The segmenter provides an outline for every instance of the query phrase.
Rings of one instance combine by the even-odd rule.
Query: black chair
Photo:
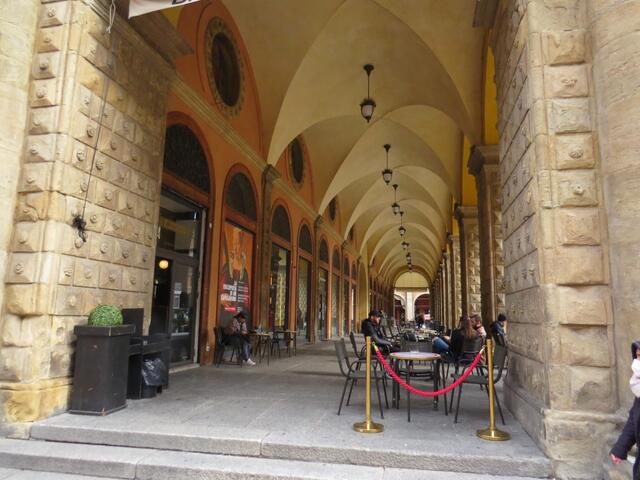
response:
[[[242,360],[240,340],[234,336],[226,336],[222,327],[214,327],[214,333],[216,341],[215,360],[214,360],[216,367],[220,366],[224,360],[225,351],[227,346],[231,347],[231,355],[229,359],[229,363],[232,363],[235,355],[236,361],[242,368]]]
[[[146,336],[142,334],[143,330],[144,308],[132,308],[130,309],[122,309],[123,323],[134,325],[134,332],[130,340],[127,388],[127,398],[136,399],[152,396],[169,386],[169,377],[168,373],[171,359],[171,350],[170,335],[166,333],[153,333],[157,324],[152,316],[150,328],[151,334]],[[143,375],[144,364],[146,359],[160,359],[163,365],[164,376],[161,380],[161,385],[149,387],[144,384]]]
[[[271,354],[275,356],[275,352],[277,351],[278,357],[281,358],[281,345],[284,341],[284,331],[280,330],[274,330],[271,341]]]
[[[507,356],[507,349],[497,344],[494,348],[493,356],[494,378],[494,385],[498,383],[502,378]],[[488,372],[486,374],[478,375],[469,375],[458,388],[458,394],[455,418],[453,423],[457,423],[463,384],[467,384],[480,385],[486,391],[488,397],[488,387],[489,381]],[[496,402],[503,425],[506,425],[501,407],[499,395],[495,395]],[[458,374],[454,374],[454,379],[460,378]]]
[[[359,369],[360,360],[350,361],[347,351],[344,339],[334,341],[336,353],[341,374],[345,377],[345,381],[341,397],[338,411],[338,415],[340,415],[347,387],[350,381],[351,383],[348,397],[345,405],[348,406],[353,388],[357,380],[366,380],[366,372]],[[381,377],[378,373],[377,369],[373,368],[371,374],[376,384],[376,388],[381,417],[384,418],[383,408],[381,400],[380,389]],[[385,391],[385,399],[386,397],[386,389]]]
[[[363,360],[366,358],[365,354],[365,350],[366,346],[364,346],[360,349],[358,349],[356,340],[354,332],[353,331],[349,333],[349,336],[350,340],[354,353],[355,357],[359,360]]]

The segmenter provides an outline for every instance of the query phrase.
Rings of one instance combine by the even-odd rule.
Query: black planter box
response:
[[[106,415],[126,407],[127,382],[130,338],[134,330],[133,325],[122,325],[109,327],[99,326],[79,325],[74,328],[74,332],[77,337],[73,386],[69,413],[96,415]]]

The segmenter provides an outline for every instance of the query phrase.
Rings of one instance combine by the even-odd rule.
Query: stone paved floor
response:
[[[341,417],[336,414],[343,381],[339,373],[332,342],[318,344],[299,347],[297,356],[272,360],[270,367],[264,362],[254,367],[239,367],[235,365],[196,368],[172,374],[170,388],[156,398],[129,402],[127,409],[105,417],[94,417],[65,414],[46,420],[44,424],[127,430],[133,427],[150,432],[171,430],[216,435],[226,432],[256,437],[267,436],[287,444],[306,444],[371,448],[383,447],[390,452],[399,451],[437,452],[472,455],[499,455],[511,458],[542,458],[543,454],[512,417],[506,412],[507,427],[501,427],[513,435],[510,442],[489,442],[477,439],[475,431],[488,425],[488,404],[486,394],[477,387],[467,387],[463,393],[459,423],[454,425],[453,415],[445,416],[443,409],[434,412],[431,400],[412,397],[412,423],[407,422],[404,400],[400,410],[385,409],[384,433],[375,435],[358,434],[352,430],[352,423],[364,419],[363,388],[355,388],[351,406],[344,407]],[[377,402],[373,401],[374,420],[378,421]]]

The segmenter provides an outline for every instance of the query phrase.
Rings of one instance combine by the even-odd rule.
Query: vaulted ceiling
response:
[[[479,143],[482,123],[482,91],[484,30],[472,27],[475,1],[466,0],[223,0],[241,32],[250,57],[259,94],[267,161],[274,165],[293,138],[302,135],[310,153],[314,181],[315,207],[321,213],[336,195],[345,221],[343,236],[353,226],[364,258],[386,277],[395,278],[408,269],[398,232],[399,218],[392,213],[393,189],[385,185],[380,175],[385,163],[384,143],[390,143],[389,159],[402,210],[415,268],[431,279],[437,269],[446,235],[451,223],[453,201],[460,199],[462,143],[464,135],[472,143]],[[359,103],[366,94],[366,76],[362,68],[367,62],[375,66],[371,79],[371,95],[378,104],[372,121],[368,125],[360,115]]]

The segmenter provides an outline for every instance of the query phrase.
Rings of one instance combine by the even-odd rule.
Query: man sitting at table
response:
[[[385,339],[380,328],[381,311],[375,310],[371,310],[367,319],[363,320],[361,327],[361,331],[364,336],[370,336],[372,340],[379,348],[383,354],[400,351],[400,347]]]
[[[250,357],[250,343],[246,321],[246,314],[241,311],[235,315],[225,329],[225,334],[230,338],[235,339],[232,341],[238,341],[240,346],[241,354],[243,361],[249,365],[253,366],[255,363]]]

